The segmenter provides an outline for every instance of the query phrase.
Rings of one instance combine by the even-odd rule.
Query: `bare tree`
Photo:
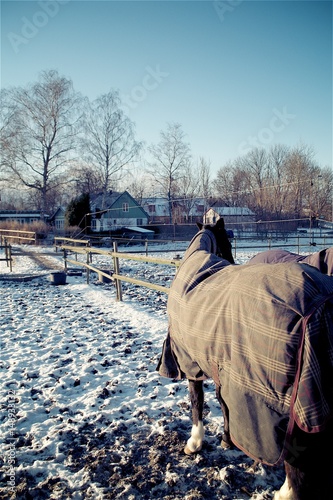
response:
[[[267,182],[269,166],[268,154],[265,148],[255,148],[239,160],[239,164],[244,171],[245,176],[248,188],[248,205],[262,218],[265,210],[265,206]]]
[[[272,146],[268,152],[268,165],[265,190],[263,194],[264,209],[268,218],[279,219],[283,216],[287,216],[286,211],[289,193],[287,177],[287,164],[289,153],[289,148],[283,145],[277,144]]]
[[[208,210],[209,206],[209,200],[212,195],[211,169],[211,162],[200,156],[197,170],[198,174],[198,180],[199,194],[204,200],[204,214]]]
[[[289,153],[286,164],[286,174],[288,190],[289,194],[288,199],[288,212],[294,215],[294,217],[299,218],[303,216],[304,212],[309,214],[312,204],[311,200],[312,192],[312,180],[315,175],[319,175],[314,173],[313,152],[311,148],[301,145],[292,149]]]
[[[191,161],[191,157],[189,144],[185,140],[185,135],[181,128],[181,125],[177,123],[169,123],[166,130],[160,132],[161,139],[159,143],[150,147],[149,152],[151,153],[152,159],[148,170],[159,187],[162,195],[167,197],[169,206],[169,213],[170,223],[174,223],[173,216],[173,210],[174,200],[179,193],[179,181],[186,176],[186,170]]]
[[[249,188],[247,180],[247,172],[239,163],[236,159],[234,162],[229,162],[223,167],[218,170],[215,182],[215,188],[217,196],[227,205],[232,206],[248,206],[248,198]]]
[[[192,165],[189,161],[184,167],[183,174],[177,183],[175,194],[178,198],[173,202],[174,222],[183,222],[183,215],[185,212],[185,221],[190,222],[190,215],[191,211],[194,207],[200,192],[200,173],[199,169],[193,169]]]
[[[103,184],[103,178],[100,171],[92,169],[90,165],[83,163],[78,163],[73,166],[72,171],[73,182],[71,198],[78,197],[84,193],[96,194],[101,192]]]
[[[121,180],[119,186],[121,189],[126,190],[132,195],[139,204],[142,204],[143,200],[151,195],[153,190],[152,181],[151,177],[141,168],[137,167],[127,172]]]
[[[82,144],[89,164],[93,166],[99,174],[102,180],[102,189],[104,196],[111,187],[111,183],[116,181],[115,174],[120,173],[125,166],[129,167],[138,154],[142,144],[134,140],[134,125],[121,109],[120,106],[121,102],[117,91],[111,91],[101,96],[91,103],[87,102],[87,110],[84,116],[84,135],[82,140]]]
[[[243,157],[235,160],[219,170],[215,182],[217,193],[224,201],[240,206],[245,205],[252,209],[261,219],[271,219],[313,217],[320,213],[330,217],[329,211],[332,206],[331,188],[332,184],[332,171],[328,168],[323,170],[314,162],[312,149],[303,145],[291,149],[283,145],[275,145],[268,151],[261,149],[255,149]]]
[[[11,124],[15,116],[14,111],[14,107],[11,102],[8,90],[4,89],[0,93],[0,144],[1,152],[0,163],[1,181],[5,181],[6,170],[12,162],[13,149],[12,145],[17,132],[16,128],[12,127]]]
[[[48,206],[48,196],[51,190],[59,186],[60,178],[59,174],[63,172],[70,159],[75,147],[77,116],[77,108],[79,101],[79,96],[74,92],[71,81],[61,76],[55,71],[42,72],[39,81],[25,88],[15,88],[8,91],[6,96],[9,106],[11,117],[7,130],[7,137],[11,138],[6,144],[5,166],[7,174],[11,176],[22,185],[27,187],[37,192],[37,197],[42,216],[46,213]]]
[[[318,215],[323,217],[324,219],[329,220],[333,222],[333,172],[331,167],[324,167],[317,176],[315,180],[316,188],[316,204]]]

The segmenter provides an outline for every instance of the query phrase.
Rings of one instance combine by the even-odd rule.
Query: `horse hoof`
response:
[[[198,452],[201,451],[202,447],[203,446],[201,446],[194,450],[190,449],[188,445],[186,445],[184,449],[184,453],[187,455],[193,455],[193,454]]]
[[[227,450],[231,449],[231,445],[228,443],[224,441],[221,441],[221,445],[222,449]]]
[[[232,444],[231,440],[229,436],[230,435],[225,433],[222,435],[221,448],[227,450],[232,448]]]
[[[280,489],[274,494],[273,500],[295,500],[295,496],[294,496],[292,488],[290,488],[288,482],[288,480],[287,477],[284,483]]]

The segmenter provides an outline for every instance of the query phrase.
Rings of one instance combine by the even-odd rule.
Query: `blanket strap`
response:
[[[327,302],[333,300],[333,293],[325,296],[321,296],[314,304],[308,313],[304,316],[302,320],[302,324],[300,340],[298,349],[297,366],[293,391],[291,396],[290,409],[290,417],[286,433],[286,437],[284,446],[284,450],[281,455],[279,462],[284,458],[288,450],[290,450],[292,445],[291,440],[294,427],[296,425],[294,411],[294,406],[298,391],[299,382],[301,374],[303,354],[305,338],[306,329],[309,322],[311,318],[318,308]]]
[[[212,360],[211,362],[212,374],[212,378],[216,386],[216,388],[220,388],[221,386],[219,375],[219,369],[218,365],[216,361]]]

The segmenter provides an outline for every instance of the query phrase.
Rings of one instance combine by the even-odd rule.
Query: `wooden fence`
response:
[[[91,244],[90,239],[74,239],[67,237],[54,237],[54,245],[56,249],[56,251],[63,246],[64,243],[74,244],[74,246],[82,246],[89,247]]]
[[[91,271],[115,282],[117,300],[122,301],[122,288],[121,283],[122,281],[146,287],[165,293],[169,293],[169,288],[139,279],[129,277],[121,274],[119,260],[130,260],[153,263],[160,265],[172,266],[178,268],[181,259],[178,256],[173,259],[164,259],[128,253],[118,252],[118,245],[116,241],[113,244],[113,251],[94,248],[94,249],[89,246],[83,247],[68,245],[61,245],[61,250],[63,251],[65,271],[68,267],[68,263],[83,266],[87,271],[87,283],[89,283]],[[95,267],[92,263],[94,255],[104,255],[109,256],[113,263],[113,270],[111,274],[102,269]],[[85,262],[78,260],[77,255],[86,255]],[[68,256],[75,253],[75,260]]]
[[[63,251],[65,268],[66,272],[68,268],[68,263],[83,266],[87,271],[87,283],[89,283],[90,277],[90,272],[95,272],[100,276],[115,282],[117,298],[118,302],[122,300],[122,287],[121,285],[122,281],[150,288],[165,293],[169,293],[169,288],[139,279],[126,276],[121,274],[120,265],[120,260],[131,260],[162,265],[173,266],[177,269],[181,261],[180,256],[170,259],[161,259],[148,256],[148,241],[145,242],[145,255],[139,255],[133,252],[123,253],[118,251],[118,242],[113,241],[113,250],[102,249],[98,248],[91,248],[89,240],[73,240],[67,238],[61,240],[70,243],[75,243],[75,245],[61,244],[59,240],[55,245]],[[109,272],[105,270],[97,268],[93,263],[93,256],[98,254],[109,256],[113,264],[113,271]],[[238,241],[234,237],[233,244],[233,252],[236,259],[237,250],[243,250],[246,248],[254,250],[263,248],[263,241],[257,246],[243,246],[241,247],[237,245]],[[295,242],[275,245],[269,237],[266,241],[267,249],[278,247],[295,247]],[[304,244],[302,238],[298,235],[296,246],[299,254]],[[332,242],[332,237],[328,237],[321,241],[318,246],[327,245],[329,238]],[[313,240],[306,238],[308,246],[317,246]],[[86,255],[85,262],[78,261],[78,254]],[[75,260],[69,256],[75,254]]]
[[[305,252],[310,253],[319,249],[329,247],[333,245],[333,234],[324,234],[319,235],[312,232],[305,234],[290,235],[286,234],[278,239],[270,234],[265,236],[263,234],[260,238],[252,236],[236,236],[232,238],[232,249],[234,258],[237,258],[237,253],[246,250],[262,251],[277,248],[283,248],[292,252],[300,253]],[[166,240],[160,239],[146,240],[134,240],[126,238],[110,238],[110,247],[115,242],[126,246],[129,245],[131,249],[130,253],[144,253],[148,256],[149,252],[157,253],[166,251],[162,244],[174,244],[174,252],[181,251],[185,251],[189,244],[189,240]],[[77,240],[61,237],[54,238],[56,248],[62,248],[63,244],[89,246],[93,246],[98,248],[98,243],[103,243],[102,240],[87,239]],[[144,246],[144,250],[135,250],[136,245]]]
[[[6,239],[7,240],[14,240],[18,243],[21,243],[21,240],[25,242],[29,241],[30,242],[34,244],[38,243],[37,242],[37,233],[32,231],[18,230],[12,230],[0,229],[0,244],[3,245],[3,241]]]

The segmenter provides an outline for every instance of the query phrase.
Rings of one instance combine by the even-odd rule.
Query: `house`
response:
[[[181,223],[194,223],[197,221],[202,221],[205,208],[207,206],[205,201],[203,198],[199,198],[188,200],[180,198],[180,199],[172,201],[173,222],[178,224]],[[169,201],[166,197],[149,197],[142,200],[141,205],[149,216],[149,220],[150,224],[170,224]]]
[[[36,222],[43,220],[42,216],[40,211],[33,211],[35,210],[28,211],[2,210],[0,213],[0,222],[17,222],[21,224],[28,224]],[[44,214],[44,220],[47,220],[49,216]]]
[[[223,218],[226,224],[232,224],[236,225],[240,229],[242,224],[250,223],[254,223],[256,219],[255,215],[256,214],[246,207],[219,207],[215,206],[209,208],[204,215],[204,223],[209,224],[214,224],[218,219]]]
[[[141,205],[149,217],[149,223],[162,223],[169,219],[169,207],[167,198],[149,197],[151,198],[144,198],[141,203]]]
[[[95,196],[91,195],[90,205],[91,209],[91,231],[96,232],[113,231],[125,227],[130,228],[148,225],[148,214],[126,190],[122,193],[111,191],[105,194],[100,193]]]
[[[63,232],[65,228],[65,210],[63,207],[59,207],[54,214],[50,217],[49,221],[52,226],[54,227],[56,233],[57,232]]]
[[[116,192],[108,192],[105,196],[101,193],[94,195],[90,195],[90,202],[91,230],[94,232],[100,232],[114,230],[124,227],[135,227],[148,224],[148,215],[144,210],[133,198],[127,191],[122,193]],[[63,232],[65,229],[65,215],[66,209],[60,206],[48,221],[54,226],[55,232]]]

